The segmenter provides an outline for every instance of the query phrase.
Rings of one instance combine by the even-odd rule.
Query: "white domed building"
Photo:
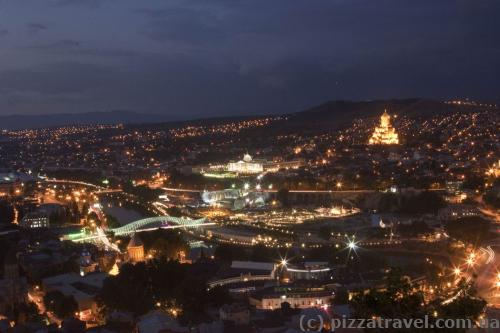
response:
[[[228,162],[228,171],[237,173],[242,174],[256,174],[264,172],[264,161],[257,160],[253,160],[252,156],[247,153],[244,156],[242,160],[235,162]]]

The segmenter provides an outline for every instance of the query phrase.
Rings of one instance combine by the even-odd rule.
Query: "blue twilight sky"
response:
[[[176,118],[204,117],[208,116],[292,112],[333,99],[368,99],[398,97],[469,98],[495,100],[500,99],[500,1],[495,0],[151,0],[0,0],[0,115],[98,111],[122,109],[148,113],[164,113]]]

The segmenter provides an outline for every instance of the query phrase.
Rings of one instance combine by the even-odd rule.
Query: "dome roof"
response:
[[[244,155],[243,160],[245,162],[251,162],[252,160],[252,156],[247,153],[247,154]]]

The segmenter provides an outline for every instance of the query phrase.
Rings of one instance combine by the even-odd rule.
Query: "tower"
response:
[[[394,129],[391,124],[391,117],[385,109],[380,119],[380,125],[374,129],[373,133],[369,141],[369,145],[384,145],[399,144],[399,139],[398,135]]]
[[[144,260],[144,246],[142,241],[137,234],[138,233],[134,233],[134,234],[130,240],[129,244],[127,246],[127,250],[129,257],[130,261],[135,262],[139,262]]]

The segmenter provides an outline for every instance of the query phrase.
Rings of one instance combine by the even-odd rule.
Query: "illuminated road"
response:
[[[500,290],[497,286],[498,276],[498,267],[500,267],[500,256],[496,254],[500,249],[500,239],[497,239],[489,243],[491,244],[485,248],[487,250],[486,257],[483,264],[476,271],[477,275],[476,286],[479,296],[486,300],[490,306],[496,307],[500,306]]]
[[[379,191],[377,190],[363,189],[353,190],[355,189],[349,190],[344,190],[289,190],[289,193],[374,193]],[[174,188],[163,187],[162,190],[173,192],[181,192],[196,193],[200,193],[205,190],[192,189],[188,189]],[[269,193],[275,193],[279,190],[260,189],[262,190],[253,190],[255,191]],[[436,189],[425,189],[428,191],[444,191],[445,189],[438,188]]]
[[[78,181],[69,180],[55,179],[46,179],[45,182],[47,183],[64,184],[77,185],[89,187],[98,190],[93,193],[97,194],[114,193],[118,193],[123,192],[122,189],[111,189],[100,186],[94,184]]]
[[[372,193],[377,191],[375,190],[363,190],[359,189],[361,190],[290,190],[289,193]],[[163,187],[165,188],[161,188],[162,190],[174,192],[202,193],[205,190],[190,189],[168,188]],[[269,193],[275,193],[279,191],[277,190],[261,189],[263,190],[256,190],[254,191]]]

